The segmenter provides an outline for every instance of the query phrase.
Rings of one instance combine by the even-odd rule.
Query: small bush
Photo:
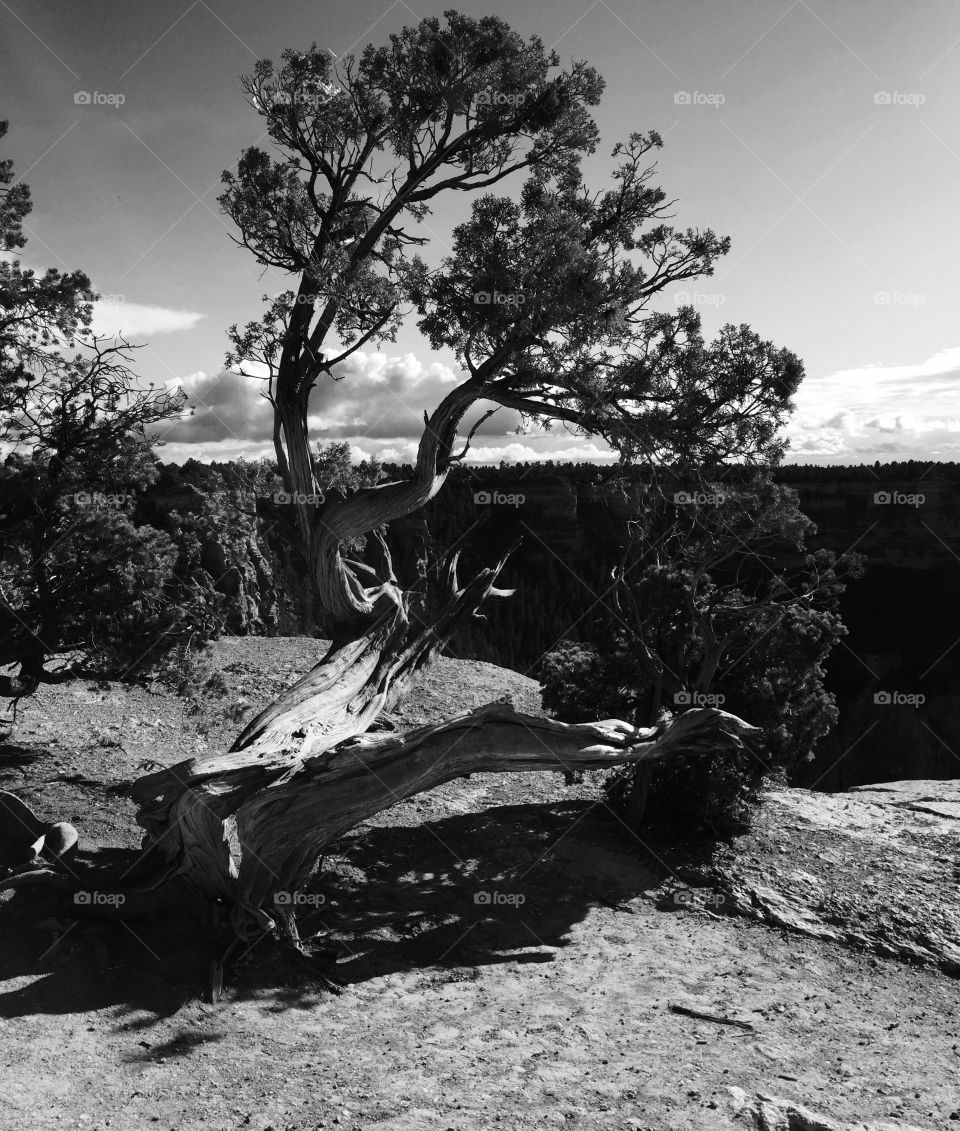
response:
[[[631,767],[611,772],[606,783],[606,794],[609,801],[631,825],[648,829],[666,837],[708,837],[725,841],[748,830],[756,796],[764,779],[763,771],[750,765],[751,754],[730,753],[709,758],[692,758],[673,761],[642,771]]]

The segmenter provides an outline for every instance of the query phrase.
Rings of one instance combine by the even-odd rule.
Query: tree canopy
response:
[[[221,203],[258,262],[293,274],[296,285],[270,301],[261,320],[230,328],[229,364],[262,380],[275,412],[274,445],[286,490],[296,496],[296,522],[320,601],[335,622],[369,623],[390,603],[402,610],[405,598],[387,569],[368,561],[373,575],[344,560],[341,547],[422,506],[440,490],[451,468],[464,458],[475,428],[458,445],[458,432],[472,407],[515,409],[526,420],[557,423],[606,439],[627,463],[669,459],[703,463],[729,459],[776,461],[783,451],[778,432],[803,373],[799,359],[743,326],[728,326],[708,342],[693,308],[657,312],[653,302],[673,282],[709,274],[730,243],[709,229],[677,228],[668,223],[671,203],[653,180],[652,154],[663,144],[657,132],[634,133],[614,147],[610,187],[597,192],[585,185],[581,163],[599,144],[591,112],[604,87],[593,68],[576,60],[567,67],[534,36],[525,41],[497,17],[474,19],[448,10],[342,61],[320,48],[284,52],[280,66],[263,60],[243,83],[250,103],[264,119],[278,157],[255,147],[245,150],[235,171],[225,172]],[[438,406],[427,412],[413,474],[316,504],[318,470],[308,433],[309,396],[318,381],[339,379],[337,365],[366,344],[391,339],[409,310],[434,348],[451,350],[466,373]],[[432,265],[415,250],[430,242],[425,220],[440,193],[483,192],[513,176],[517,199],[481,194],[453,235],[451,255]]]

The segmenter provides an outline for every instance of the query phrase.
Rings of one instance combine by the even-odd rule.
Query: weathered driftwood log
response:
[[[233,754],[233,766],[227,773],[194,781],[167,811],[167,832],[158,840],[159,849],[179,858],[181,872],[206,891],[230,902],[234,928],[240,936],[267,929],[288,918],[289,894],[301,887],[323,849],[356,824],[398,801],[469,773],[595,769],[689,755],[708,755],[740,745],[743,736],[757,729],[718,709],[691,710],[662,729],[637,728],[619,720],[573,725],[521,714],[507,704],[496,702],[435,726],[425,726],[401,736],[363,734],[321,753],[299,759],[290,768],[273,768],[266,782],[255,744]],[[144,779],[136,785],[141,800],[150,792]],[[155,816],[142,823],[155,825]]]
[[[316,666],[248,724],[227,753],[189,760],[139,778],[128,790],[140,806],[137,821],[168,857],[182,856],[185,850],[178,823],[183,808],[202,803],[204,812],[195,814],[197,822],[206,816],[215,827],[232,816],[244,800],[296,768],[306,759],[368,730],[380,714],[390,709],[408,690],[419,670],[429,663],[460,622],[474,614],[486,598],[511,595],[494,585],[508,558],[509,552],[494,566],[484,570],[461,589],[457,580],[457,554],[445,564],[447,599],[428,615],[419,618],[407,600],[381,600],[381,611],[370,628],[332,647]]]

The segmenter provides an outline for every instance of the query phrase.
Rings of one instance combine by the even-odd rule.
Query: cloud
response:
[[[114,336],[121,333],[127,339],[145,337],[191,329],[205,316],[201,313],[173,310],[157,306],[128,302],[121,296],[109,296],[94,303],[92,329],[98,335]]]
[[[960,460],[960,351],[959,347],[941,351],[922,363],[903,366],[870,365],[805,380],[796,397],[797,410],[786,429],[791,442],[787,459],[799,462],[853,463],[897,459]],[[423,364],[412,354],[357,353],[336,369],[336,381],[324,376],[313,392],[309,422],[314,442],[347,441],[358,458],[375,455],[389,462],[413,462],[423,428],[424,412],[432,412],[461,377],[442,363]],[[261,394],[266,383],[227,371],[216,374],[195,373],[179,382],[196,408],[193,417],[165,428],[165,459],[226,459],[272,455],[272,414]],[[611,462],[615,456],[601,440],[575,437],[562,428],[548,433],[536,430],[517,437],[518,413],[502,410],[480,425],[466,463],[561,461]],[[461,441],[487,406],[481,405],[469,413],[460,431]]]
[[[792,443],[787,458],[810,462],[873,462],[879,460],[960,460],[960,347],[945,348],[924,361],[910,365],[890,366],[872,364],[804,380],[795,399],[797,409],[786,431]]]
[[[443,363],[422,364],[412,353],[396,357],[358,352],[335,370],[336,378],[322,377],[311,396],[309,424],[312,439],[322,444],[341,439],[375,452],[387,445],[404,450],[418,443],[423,430],[425,412],[432,412],[461,377]],[[165,438],[172,443],[208,446],[223,441],[269,442],[272,435],[272,410],[262,395],[267,382],[226,370],[212,376],[200,371],[176,382],[186,393],[195,410],[193,417],[166,427]],[[481,425],[477,436],[503,438],[520,420],[513,411],[501,411]],[[465,416],[464,435],[485,410],[482,405]]]
[[[191,458],[203,462],[228,462],[240,459],[253,460],[263,458],[274,459],[274,452],[272,442],[222,441],[205,444],[172,442],[165,439],[158,455],[161,462],[182,464]],[[162,439],[166,435],[161,428],[157,433]]]
[[[424,412],[432,412],[462,377],[443,363],[422,364],[412,353],[399,356],[358,352],[336,369],[336,379],[322,378],[312,394],[309,422],[313,442],[347,441],[356,460],[375,456],[387,462],[413,463],[424,426]],[[220,460],[272,456],[272,409],[262,396],[267,382],[226,370],[211,376],[200,371],[175,383],[185,390],[194,415],[156,430],[166,443],[162,458],[179,462],[189,458]],[[612,462],[616,455],[601,441],[577,438],[564,429],[515,436],[520,414],[502,409],[479,426],[465,463],[568,461]],[[460,443],[489,406],[481,404],[468,413],[460,430]]]
[[[183,390],[193,411],[191,417],[161,426],[155,433],[171,444],[194,445],[199,449],[192,454],[199,459],[225,458],[205,454],[211,446],[226,441],[233,444],[250,442],[271,448],[272,424],[272,409],[262,395],[266,383],[227,370],[211,376],[201,370],[171,384]]]
[[[393,357],[380,353],[365,354],[359,351],[336,369],[336,380],[326,379],[317,384],[311,399],[311,414],[309,420],[312,435],[322,442],[334,440],[418,440],[423,430],[424,413],[432,413],[462,376],[438,361],[425,366],[411,353]],[[518,418],[515,413],[500,414],[508,424],[486,422],[480,433],[502,435],[505,427],[515,426]],[[466,428],[482,413],[478,408],[465,418]]]
[[[524,440],[544,441],[535,444],[518,442],[497,443],[473,443],[464,464],[469,466],[505,463],[543,462],[550,460],[557,462],[587,462],[610,463],[617,459],[617,453],[600,443],[585,439],[580,446],[569,435],[565,437],[546,435],[542,437],[524,437]],[[357,448],[358,458],[369,458],[374,455],[387,462],[412,464],[416,457],[416,443],[412,441],[402,446],[378,445],[364,445]]]

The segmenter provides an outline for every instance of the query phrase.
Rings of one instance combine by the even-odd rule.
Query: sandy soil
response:
[[[404,1129],[566,1128],[703,1129],[756,1126],[745,1114],[733,1123],[739,1090],[789,1098],[851,1127],[960,1127],[960,980],[844,945],[662,899],[683,858],[696,868],[704,847],[646,845],[598,802],[595,783],[567,790],[558,774],[476,775],[397,806],[351,834],[317,875],[302,928],[325,932],[338,952],[339,997],[312,984],[263,944],[243,956],[216,1005],[207,1001],[209,946],[173,913],[128,927],[80,924],[62,933],[0,906],[0,1128],[313,1130],[317,1128]],[[204,670],[211,688],[194,708],[167,690],[76,684],[42,689],[0,748],[0,788],[16,791],[45,817],[77,825],[84,850],[104,860],[139,843],[130,804],[112,789],[153,762],[168,764],[223,742],[266,697],[308,666],[319,647],[307,640],[227,640],[217,645]],[[398,715],[401,726],[427,721],[509,693],[526,710],[538,703],[534,682],[479,662],[442,661]],[[676,1004],[747,1023],[748,1027],[702,1020],[671,1010]]]

